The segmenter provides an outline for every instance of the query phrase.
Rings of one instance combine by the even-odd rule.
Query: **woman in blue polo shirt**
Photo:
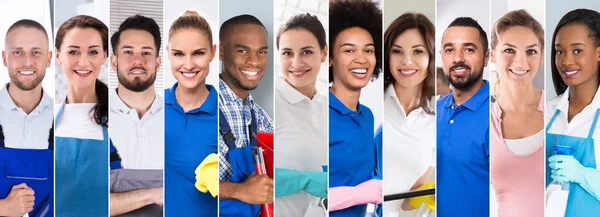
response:
[[[169,40],[167,49],[173,75],[177,81],[171,88],[165,90],[165,204],[169,204],[165,208],[165,216],[217,216],[217,197],[218,180],[216,155],[217,151],[217,126],[218,122],[217,111],[217,93],[215,88],[211,85],[206,84],[206,78],[210,70],[209,65],[214,58],[217,47],[213,44],[211,28],[206,20],[195,12],[187,11],[173,22],[169,31]]]
[[[359,103],[362,88],[366,86],[370,80],[377,77],[381,71],[382,17],[381,11],[376,3],[367,1],[340,1],[330,1],[330,40],[330,58],[329,79],[332,84],[330,89],[329,100],[329,199],[329,209],[331,217],[347,216],[363,216],[368,206],[371,212],[374,206],[365,204],[380,204],[382,200],[382,185],[380,178],[375,177],[376,159],[376,148],[374,138],[374,116],[369,108]]]

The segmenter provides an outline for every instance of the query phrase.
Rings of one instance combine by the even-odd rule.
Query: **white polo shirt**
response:
[[[150,108],[142,118],[140,119],[136,110],[128,107],[121,99],[116,92],[116,90],[110,90],[110,106],[109,121],[111,122],[109,135],[114,145],[122,160],[122,167],[128,169],[164,169],[164,163],[164,100],[160,95],[156,94],[155,98]]]
[[[276,167],[296,170],[301,171],[323,171],[322,166],[328,164],[328,102],[327,97],[318,93],[311,99],[305,96],[295,89],[281,78],[277,78],[276,82],[275,101],[275,143],[277,146],[275,149],[275,157]],[[299,193],[282,197],[278,197],[275,210],[277,216],[304,216],[310,202],[313,197],[303,191]]]
[[[435,115],[426,113],[422,108],[415,109],[407,116],[405,111],[400,103],[392,84],[385,89],[384,96],[383,146],[384,192],[385,195],[399,193],[409,191],[419,178],[424,175],[428,168],[435,165],[436,129],[436,119]],[[384,207],[384,215],[397,216],[403,199],[393,201],[385,202]]]
[[[53,123],[53,99],[44,91],[42,91],[42,98],[37,106],[30,114],[26,114],[23,110],[14,103],[8,91],[8,83],[0,92],[0,124],[2,127],[5,140],[5,147],[24,149],[48,149],[49,133]]]
[[[591,103],[588,105],[568,123],[568,119],[569,101],[568,102],[570,88],[566,88],[568,89],[562,94],[547,102],[547,108],[545,115],[546,126],[548,126],[551,119],[557,110],[560,110],[560,114],[556,118],[549,130],[549,133],[566,135],[584,138],[587,138],[589,132],[597,109],[600,109],[600,88],[596,93]],[[594,145],[597,169],[600,164],[600,124],[596,125],[592,137],[594,140]]]

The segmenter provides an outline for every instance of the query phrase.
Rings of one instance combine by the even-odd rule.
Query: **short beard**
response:
[[[39,76],[30,84],[32,85],[26,85],[20,81],[16,78],[11,77],[10,79],[13,84],[15,84],[15,86],[21,90],[26,91],[30,91],[36,88],[42,81],[44,77],[43,76]]]
[[[468,77],[467,77],[465,81],[461,82],[454,80],[453,80],[452,76],[449,71],[447,78],[447,79],[452,86],[453,87],[459,90],[462,90],[469,89],[475,85],[478,81],[482,79],[484,69],[483,65],[479,71],[479,74],[474,73]]]
[[[138,78],[136,78],[132,81],[127,80],[127,79],[124,74],[125,72],[121,72],[117,64],[117,73],[118,81],[122,86],[131,91],[136,92],[141,92],[145,91],[151,86],[154,84],[156,77],[156,73],[150,75],[152,76],[146,80],[142,80]]]

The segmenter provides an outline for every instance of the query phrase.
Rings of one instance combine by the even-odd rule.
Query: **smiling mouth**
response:
[[[571,75],[575,74],[579,72],[579,69],[576,70],[568,71],[563,72],[567,75]]]
[[[510,72],[517,75],[523,75],[529,72],[529,70],[517,70],[509,69]]]
[[[189,78],[193,77],[199,73],[199,71],[194,71],[196,72],[180,72],[183,76]]]
[[[146,71],[142,69],[134,69],[132,70],[131,71],[130,69],[129,74],[137,75],[141,75],[146,74]]]
[[[35,73],[35,71],[33,70],[22,70],[18,71],[19,74],[24,75],[31,75]]]
[[[87,70],[74,70],[75,73],[82,75],[86,75],[91,73],[93,71]]]
[[[419,70],[413,69],[409,69],[411,70],[399,70],[400,72],[401,73],[405,75],[410,75],[415,73]]]
[[[309,72],[311,70],[309,69],[305,70],[293,70],[287,71],[293,74],[294,75],[301,75]]]
[[[252,77],[257,75],[258,73],[258,71],[253,71],[241,70],[242,73],[248,76]]]
[[[359,69],[351,69],[350,71],[355,74],[362,74],[360,75],[365,74],[367,73],[367,69],[365,68],[361,68]]]

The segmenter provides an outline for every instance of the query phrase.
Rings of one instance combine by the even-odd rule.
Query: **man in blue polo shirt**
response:
[[[437,103],[437,160],[438,164],[437,183],[437,213],[439,217],[480,217],[489,216],[489,85],[487,81],[482,79],[483,72],[488,60],[488,42],[486,33],[476,21],[467,17],[460,17],[453,21],[443,35],[441,52],[445,73],[448,77],[450,83],[454,88],[452,93],[441,98]]]

